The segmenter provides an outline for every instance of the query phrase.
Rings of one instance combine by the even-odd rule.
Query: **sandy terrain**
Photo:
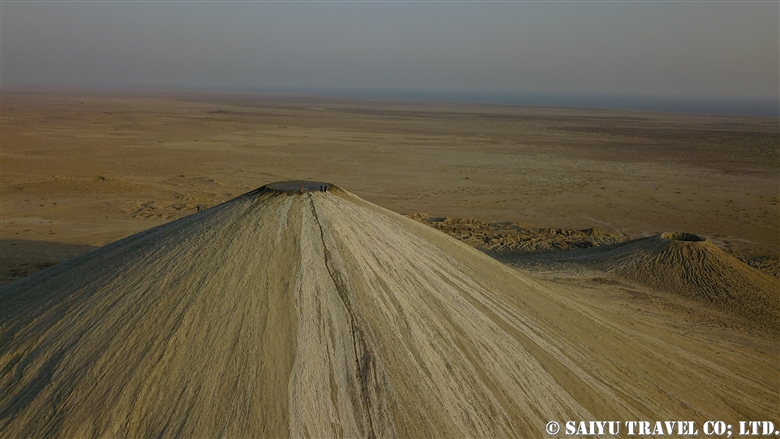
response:
[[[474,218],[484,221],[520,221],[541,227],[583,229],[590,228],[637,237],[668,231],[690,231],[713,239],[724,248],[756,260],[777,259],[780,221],[778,206],[778,125],[776,119],[693,116],[638,112],[320,99],[222,93],[179,94],[35,93],[3,90],[0,188],[2,192],[2,281],[8,281],[89,249],[196,211],[196,205],[211,206],[271,181],[308,178],[334,182],[369,201],[400,213],[425,213],[435,217]],[[52,243],[41,253],[42,242]]]
[[[604,291],[543,281],[514,270],[463,243],[415,221],[335,189],[329,192],[289,193],[262,190],[128,238],[5,287],[1,312],[0,399],[2,430],[11,437],[27,435],[38,437],[218,437],[542,437],[547,420],[717,419],[730,421],[773,418],[779,402],[777,344],[757,337],[730,340],[713,330],[677,323],[651,307],[605,299]]]
[[[772,420],[780,426],[780,307],[778,271],[780,131],[776,118],[732,118],[621,111],[373,101],[217,93],[41,92],[2,90],[0,274],[0,430],[12,436],[261,436],[539,437],[547,420]],[[238,197],[264,184],[287,179],[317,179],[348,189],[301,194],[260,192]]]

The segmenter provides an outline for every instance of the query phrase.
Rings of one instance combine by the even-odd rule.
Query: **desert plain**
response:
[[[584,419],[684,419],[770,420],[780,403],[780,300],[778,293],[780,128],[776,119],[654,113],[637,111],[334,98],[222,92],[166,91],[2,90],[2,232],[2,282],[21,294],[25,283],[9,283],[128,236],[194,214],[217,219],[224,212],[285,212],[256,228],[279,231],[278,253],[325,244],[324,256],[301,250],[301,258],[326,279],[338,263],[358,274],[372,272],[396,295],[414,281],[440,285],[441,306],[408,297],[397,307],[415,323],[402,344],[379,328],[393,326],[394,317],[364,317],[381,309],[369,293],[340,299],[364,311],[350,321],[339,308],[339,281],[331,292],[334,327],[301,319],[307,296],[300,296],[299,315],[282,318],[287,337],[298,338],[299,360],[315,336],[326,327],[337,349],[350,351],[349,337],[363,344],[355,329],[366,332],[366,353],[386,365],[363,380],[365,403],[353,405],[355,382],[332,383],[364,360],[338,367],[338,354],[330,364],[334,405],[330,413],[317,415],[322,405],[304,386],[282,385],[272,394],[290,397],[267,428],[279,435],[303,435],[316,426],[320,435],[336,435],[333,425],[349,426],[354,435],[537,435],[551,416],[579,416]],[[289,201],[262,195],[254,205],[246,198],[219,205],[266,184],[285,180],[314,180],[332,183],[349,192],[328,199],[321,193]],[[19,380],[20,390],[7,398],[8,425],[20,429],[32,424],[49,402],[33,400]],[[310,370],[327,386],[327,370],[286,357],[286,366],[266,366],[272,371],[287,370],[293,383]],[[8,351],[8,368],[35,349],[23,336],[27,322],[6,330],[20,356]],[[420,363],[439,365],[428,377],[396,359],[425,346],[433,350]],[[216,428],[206,414],[188,419],[184,409],[168,418],[185,428]],[[189,219],[179,226],[193,242],[221,232]],[[301,212],[302,235],[283,235],[289,211]],[[428,419],[400,405],[404,397],[437,414]],[[72,408],[82,422],[67,432],[84,433],[92,412]],[[29,319],[62,325],[66,310]],[[467,251],[433,231],[434,227],[483,252]],[[124,435],[153,430],[128,418]],[[394,382],[398,399],[382,397],[384,379]],[[143,342],[146,333],[136,332],[117,352]],[[31,316],[42,312],[12,298],[8,301]],[[93,294],[74,280],[72,298]],[[428,382],[441,393],[416,392],[419,382]],[[194,321],[190,334],[213,337]],[[156,396],[143,394],[150,419]],[[433,334],[424,319],[450,330]],[[224,330],[239,337],[244,329],[232,323]],[[217,296],[209,296],[211,311],[223,306]],[[256,230],[242,223],[240,232],[251,238]],[[328,262],[328,245],[343,252]],[[180,361],[169,359],[171,370],[182,370]],[[155,240],[137,237],[139,249]],[[411,237],[427,237],[418,249]],[[127,274],[142,283],[142,271]],[[50,346],[65,343],[52,334]],[[300,282],[318,285],[315,275]],[[103,433],[120,426],[106,422]],[[153,375],[164,390],[166,378]],[[450,361],[463,357],[473,366]],[[519,284],[529,295],[516,295]],[[365,250],[374,238],[378,248]],[[362,369],[343,376],[360,377]],[[292,310],[280,301],[278,310]]]
[[[403,101],[386,101],[232,93],[2,90],[2,278],[4,283],[85,251],[219,203],[272,181],[310,179],[332,182],[367,200],[402,214],[423,213],[435,217],[472,218],[488,222],[523,222],[542,227],[582,229],[591,227],[637,237],[668,231],[688,231],[712,238],[739,257],[748,258],[777,272],[778,239],[780,235],[778,119],[671,114],[621,110],[555,108]]]

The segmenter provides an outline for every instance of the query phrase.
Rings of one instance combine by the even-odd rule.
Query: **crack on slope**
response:
[[[324,251],[326,268],[329,274],[332,279],[349,318],[352,336],[354,353],[359,374],[361,389],[361,399],[365,408],[365,412],[369,425],[368,438],[376,438],[376,433],[374,430],[372,417],[369,409],[370,403],[368,384],[370,374],[373,369],[373,357],[368,349],[358,347],[358,336],[362,341],[364,338],[362,332],[356,327],[354,315],[351,305],[347,297],[346,288],[337,270],[331,266],[331,254],[325,242],[323,229],[314,205],[313,196],[309,194],[310,203],[313,216],[320,231],[320,235]]]

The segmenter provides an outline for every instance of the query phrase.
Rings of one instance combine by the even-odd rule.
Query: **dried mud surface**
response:
[[[623,111],[346,99],[251,94],[4,89],[0,110],[0,278],[2,285],[0,420],[3,431],[35,430],[42,436],[228,435],[237,437],[302,435],[411,436],[538,436],[547,419],[749,419],[772,419],[780,402],[780,354],[776,329],[778,297],[780,126],[775,118],[736,118]],[[301,179],[331,182],[352,192],[265,197],[236,197],[269,182]],[[681,240],[680,230],[705,240]]]
[[[407,216],[437,229],[489,254],[505,255],[559,251],[565,251],[586,248],[625,241],[627,237],[621,234],[604,232],[596,228],[591,228],[580,230],[536,227],[532,225],[516,222],[495,222],[491,223],[471,218],[462,219],[452,218],[433,218],[423,214],[409,214]]]
[[[622,302],[586,287],[549,282],[512,269],[443,233],[338,190],[300,194],[259,191],[130,237],[4,287],[0,312],[0,426],[7,436],[108,437],[212,436],[251,437],[539,437],[548,419],[768,419],[775,414],[779,396],[777,344],[754,336],[735,341],[709,330],[707,344],[690,337],[702,329],[669,324],[669,316],[637,303],[629,313]]]

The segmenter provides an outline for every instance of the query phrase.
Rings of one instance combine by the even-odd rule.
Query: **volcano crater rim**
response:
[[[335,185],[326,182],[307,180],[292,180],[288,181],[283,181],[271,183],[262,187],[267,190],[285,192],[300,193],[316,191],[317,192],[330,190],[337,187]]]

